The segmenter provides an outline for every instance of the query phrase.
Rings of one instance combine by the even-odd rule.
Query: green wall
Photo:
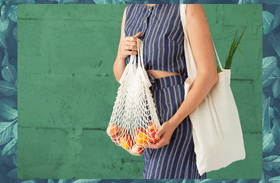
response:
[[[18,4],[18,11],[18,108],[19,112],[18,137],[18,178],[23,179],[70,179],[74,178],[81,179],[141,179],[144,166],[142,158],[133,156],[114,144],[107,135],[105,131],[109,122],[117,91],[119,85],[115,79],[112,68],[116,57],[120,34],[121,22],[124,9],[127,5],[106,4],[102,5],[38,5]],[[228,54],[231,43],[237,29],[239,37],[247,21],[250,21],[239,46],[245,57],[245,62],[239,51],[236,51],[233,61],[231,86],[239,111],[244,138],[246,153],[246,160],[235,162],[225,168],[207,174],[208,179],[260,179],[262,175],[262,62],[262,5],[203,5],[208,21],[214,42],[223,65]]]

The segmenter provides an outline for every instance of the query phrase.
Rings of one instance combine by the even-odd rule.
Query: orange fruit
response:
[[[127,150],[131,149],[132,145],[133,144],[130,136],[126,135],[127,136],[121,137],[120,141],[121,147],[122,147]]]
[[[152,129],[156,130],[157,128],[154,121],[151,121],[149,124],[149,125],[147,129],[149,131]]]
[[[127,129],[120,127],[118,131],[119,132],[119,136],[131,135],[130,134],[130,133]]]
[[[111,140],[117,145],[119,146],[120,145],[119,140],[120,142],[120,137],[118,135],[118,131],[117,133],[111,136]]]
[[[144,153],[145,149],[143,147],[139,146],[136,144],[134,144],[130,152],[132,153],[130,154],[137,155],[142,155]]]
[[[121,145],[119,143],[120,137],[119,136],[119,132],[116,133],[110,136],[112,141],[117,145]]]
[[[154,143],[158,141],[160,139],[155,137],[155,136],[158,131],[159,130],[151,129],[150,130],[148,133],[148,139],[150,143]]]
[[[146,131],[146,129],[142,127],[140,127],[136,128],[133,132],[133,134],[134,140],[135,138],[140,132],[145,133]]]
[[[118,130],[118,126],[114,124],[110,124],[107,129],[106,131],[109,136],[111,136],[117,133],[119,129]]]
[[[135,138],[135,142],[138,144],[136,145],[143,146],[144,143],[147,143],[147,139],[148,139],[146,134],[142,132],[141,132],[137,134]]]

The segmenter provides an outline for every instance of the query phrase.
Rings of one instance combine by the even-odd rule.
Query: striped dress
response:
[[[176,112],[184,100],[184,82],[187,77],[187,71],[184,53],[184,35],[180,17],[180,13],[179,4],[157,4],[153,7],[149,7],[143,4],[129,4],[126,9],[125,36],[133,36],[141,31],[142,35],[141,39],[144,45],[143,53],[145,70],[159,70],[171,72],[181,73],[180,75],[176,75],[155,79],[152,75],[148,74],[150,80],[152,85],[150,89],[153,96],[156,107],[159,120],[161,124],[169,120]],[[175,130],[170,140],[169,144],[158,149],[146,149],[143,155],[144,165],[143,179],[206,179],[206,172],[201,176],[199,175],[196,164],[196,156],[194,150],[194,145],[192,135],[192,125],[189,117],[186,117]],[[130,60],[130,56],[125,59],[127,64]]]

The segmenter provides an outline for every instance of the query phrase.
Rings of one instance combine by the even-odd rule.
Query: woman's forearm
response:
[[[114,63],[113,68],[114,75],[117,81],[119,82],[120,79],[126,66],[125,59],[121,53],[126,51],[121,49],[124,47],[122,47],[124,43],[127,38],[125,38],[125,31],[124,31],[126,15],[126,12],[127,6],[124,11],[123,16],[121,27],[121,35],[119,44],[118,49],[117,56]]]
[[[190,46],[196,65],[197,69],[197,76],[193,82],[192,86],[186,97],[180,107],[175,114],[170,120],[170,123],[176,125],[176,127],[190,114],[195,110],[204,99],[213,87],[218,80],[217,68],[215,58],[214,50],[211,36],[210,31],[205,13],[201,5],[199,4],[188,4],[186,12],[186,25],[188,25],[187,34]]]
[[[207,74],[204,74],[198,75],[196,79],[194,80],[193,85],[180,107],[172,118],[169,120],[171,124],[175,125],[176,127],[190,114],[195,110],[208,94],[218,80],[218,74],[216,73],[211,75]]]
[[[116,79],[119,83],[119,81],[123,73],[126,66],[125,59],[123,58],[121,58],[117,55],[116,59],[113,66],[113,71]]]

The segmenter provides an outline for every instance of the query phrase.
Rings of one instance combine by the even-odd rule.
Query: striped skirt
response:
[[[192,135],[192,125],[188,116],[181,123],[175,130],[170,140],[169,144],[159,149],[146,149],[143,155],[144,162],[145,166],[143,175],[143,179],[206,179],[206,172],[201,176],[199,175],[196,164],[196,156],[194,150],[194,145]],[[151,88],[150,88],[155,102],[158,116],[161,124],[169,120],[176,112],[179,108],[181,104],[184,100],[184,82],[186,78],[186,74],[179,75],[175,75],[157,79],[155,79],[152,75],[148,74],[150,80],[152,84]]]

